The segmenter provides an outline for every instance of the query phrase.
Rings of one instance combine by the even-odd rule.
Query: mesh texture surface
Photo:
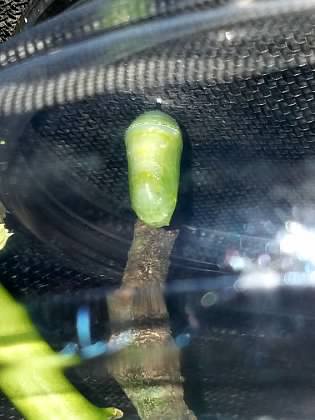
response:
[[[110,66],[104,77],[106,92],[95,96],[38,112],[25,129],[19,153],[23,156],[23,163],[14,168],[14,176],[25,183],[24,204],[32,209],[35,191],[39,215],[50,204],[48,216],[41,216],[65,236],[46,240],[57,248],[75,228],[70,211],[89,221],[91,235],[80,239],[87,248],[97,240],[96,228],[112,233],[112,246],[121,247],[121,240],[130,238],[133,220],[128,201],[126,156],[122,139],[129,122],[141,112],[158,107],[174,116],[184,129],[185,145],[181,201],[187,201],[176,217],[175,224],[193,226],[201,236],[193,243],[190,236],[185,250],[179,242],[177,252],[186,258],[217,264],[228,244],[216,238],[207,243],[209,229],[250,237],[256,235],[268,240],[287,219],[294,218],[312,226],[315,197],[314,183],[315,85],[313,60],[315,35],[313,18],[310,14],[251,22],[242,28],[233,26],[164,45]],[[291,322],[281,321],[276,330],[258,316],[234,325],[226,311],[221,317],[227,320],[225,326],[210,327],[219,320],[207,320],[208,328],[204,329],[183,357],[188,399],[193,409],[206,419],[258,419],[268,415],[278,419],[314,419],[313,397],[315,384],[312,356],[314,337],[309,335],[314,326],[307,322],[302,329]],[[69,263],[70,268],[65,268],[60,258],[52,256],[49,246],[45,247],[21,230],[2,258],[1,265],[7,287],[18,296],[33,297],[63,292],[68,295],[104,285],[104,278],[94,273],[83,273],[75,263]],[[118,405],[132,418],[135,413],[116,385],[97,375],[91,368],[72,373],[72,380],[97,404]],[[117,261],[117,256],[104,254],[104,261],[113,258],[116,270],[121,273],[128,244],[124,242],[124,250]],[[0,417],[19,418],[4,399]],[[172,2],[157,2],[156,10],[166,16]],[[117,284],[118,275],[106,275],[106,285]],[[11,34],[12,23],[7,16],[3,35]],[[223,2],[201,2],[199,7],[220,6]],[[37,232],[43,233],[45,224],[38,222]],[[299,356],[302,341],[305,349],[305,358]],[[198,387],[199,395],[188,394],[193,387]],[[251,331],[250,325],[260,322],[262,326]],[[302,373],[290,377],[289,370]],[[47,192],[58,201],[52,204]],[[58,219],[53,212],[58,203]],[[251,355],[248,360],[243,359],[244,352]],[[74,194],[82,204],[72,200]]]

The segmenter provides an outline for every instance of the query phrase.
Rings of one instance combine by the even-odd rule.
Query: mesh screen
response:
[[[185,144],[179,208],[174,219],[174,226],[180,226],[183,240],[178,242],[173,256],[175,273],[192,266],[206,268],[208,274],[223,262],[226,249],[243,247],[244,253],[261,254],[279,227],[290,217],[313,226],[314,185],[314,19],[310,13],[252,21],[174,41],[138,54],[103,69],[101,80],[102,89],[85,98],[73,97],[71,103],[58,104],[58,94],[53,90],[51,103],[33,116],[22,133],[19,150],[12,163],[6,184],[7,200],[12,213],[9,223],[18,234],[1,259],[6,286],[17,296],[32,299],[39,295],[60,294],[69,295],[82,291],[87,300],[94,302],[85,291],[95,288],[117,284],[124,266],[134,219],[129,206],[125,152],[122,138],[131,120],[141,112],[158,107],[174,116],[183,129]],[[266,319],[258,313],[242,317],[238,310],[229,312],[229,302],[216,314],[202,315],[204,325],[194,343],[183,355],[187,398],[193,410],[205,419],[255,419],[271,416],[278,419],[313,418],[314,370],[312,363],[313,321],[297,318],[279,314],[279,308]],[[90,365],[68,373],[72,381],[97,405],[116,405],[124,410],[129,419],[138,417],[118,386],[107,378],[100,378]],[[151,17],[164,17],[190,10],[215,8],[228,2],[220,1],[198,2],[177,9],[174,2],[152,2]],[[4,399],[0,417],[19,418]],[[45,242],[45,246],[18,225],[13,214]],[[41,307],[39,314],[45,313],[49,325],[53,316]],[[174,315],[181,305],[174,302],[171,306]],[[67,41],[56,36],[56,45]],[[5,25],[12,25],[7,17]],[[82,84],[89,87],[87,79]]]
[[[105,93],[71,103],[51,107],[36,114],[24,130],[20,150],[26,162],[30,179],[28,189],[29,198],[39,194],[34,185],[54,198],[65,211],[75,213],[95,226],[113,230],[118,240],[129,238],[133,220],[129,205],[126,160],[123,139],[124,133],[131,120],[141,112],[158,107],[174,116],[184,130],[184,155],[179,206],[174,224],[192,226],[199,229],[213,229],[233,234],[269,237],[287,220],[293,217],[307,224],[312,224],[314,195],[313,182],[313,143],[314,125],[313,102],[314,82],[312,58],[313,50],[313,18],[302,15],[256,21],[240,28],[232,26],[214,33],[206,33],[165,44],[108,67],[102,75],[101,84],[105,86]],[[87,90],[92,77],[88,72],[77,91],[79,96]],[[25,169],[18,166],[13,174],[20,180],[25,177]],[[211,250],[206,258],[209,263],[218,263]],[[51,100],[57,100],[59,91],[57,86]],[[196,250],[196,259],[204,258],[203,252]],[[79,198],[82,204],[77,212]],[[95,84],[99,83],[97,72]]]
[[[0,42],[4,41],[9,37],[13,35],[16,27],[26,7],[30,1],[28,0],[22,0],[12,1],[2,0],[0,4]]]

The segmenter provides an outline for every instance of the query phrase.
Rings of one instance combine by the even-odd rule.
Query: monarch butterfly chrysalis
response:
[[[169,225],[172,216],[176,206],[178,192],[180,171],[180,162],[183,145],[181,132],[178,124],[173,118],[162,112],[158,111],[153,111],[142,114],[134,120],[127,130],[125,137],[125,142],[127,151],[129,186],[129,190],[132,208],[140,219],[146,224],[157,228]]]

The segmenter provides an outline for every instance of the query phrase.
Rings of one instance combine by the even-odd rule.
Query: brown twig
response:
[[[112,374],[135,406],[142,420],[153,420],[157,419],[174,420],[192,420],[197,419],[188,408],[184,400],[183,385],[183,379],[180,372],[180,354],[171,335],[167,310],[163,294],[163,289],[169,266],[170,255],[178,232],[151,228],[138,221],[135,226],[133,241],[129,252],[127,265],[125,269],[121,288],[110,297],[108,304],[111,321],[116,325],[112,333],[113,338],[118,335],[126,322],[132,322],[131,334],[133,342],[113,357],[110,370]]]

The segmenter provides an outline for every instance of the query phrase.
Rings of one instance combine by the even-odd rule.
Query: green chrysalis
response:
[[[128,163],[129,189],[132,207],[139,219],[148,225],[158,228],[169,225],[172,216],[176,206],[178,192],[180,171],[180,162],[183,145],[181,132],[178,124],[174,119],[166,114],[159,111],[154,111],[141,114],[129,127],[125,135]]]

